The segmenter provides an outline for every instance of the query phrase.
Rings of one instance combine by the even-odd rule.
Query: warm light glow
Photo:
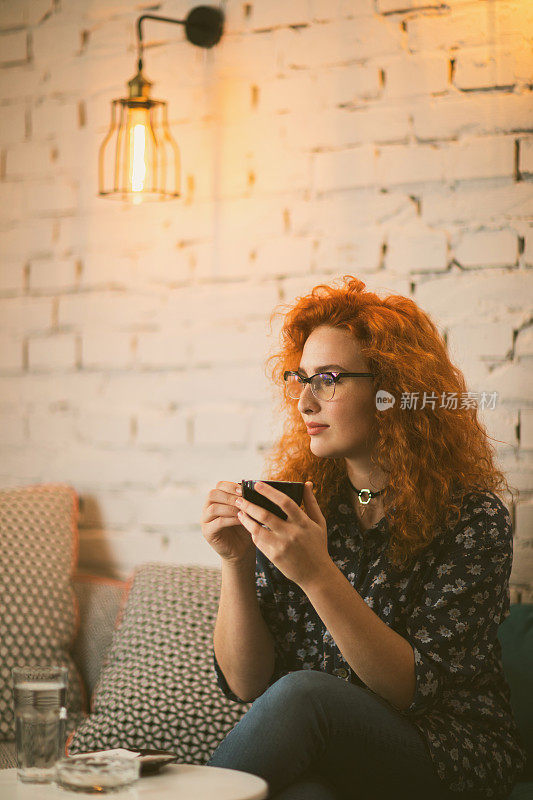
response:
[[[146,133],[144,124],[136,124],[133,129],[133,136],[131,137],[132,147],[132,151],[130,157],[130,161],[132,169],[131,174],[132,191],[138,192],[143,190],[146,175],[145,152],[145,147]]]
[[[142,198],[139,194],[147,191],[154,183],[153,168],[154,145],[152,132],[150,128],[150,114],[148,109],[141,107],[134,107],[127,110],[126,120],[125,143],[124,179],[129,191],[133,193],[133,202],[139,202]]]
[[[165,104],[160,101],[142,98],[125,98],[113,101],[111,127],[101,146],[99,156],[99,190],[101,195],[128,200],[136,205],[150,199],[161,200],[179,196],[180,180],[180,162],[179,151],[169,131]]]

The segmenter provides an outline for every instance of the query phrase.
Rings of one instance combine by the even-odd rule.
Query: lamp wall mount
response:
[[[128,83],[129,96],[113,100],[110,128],[100,148],[98,163],[99,196],[137,203],[146,200],[164,200],[180,197],[180,155],[178,146],[172,137],[169,128],[166,102],[151,98],[152,83],[143,73],[143,23],[147,20],[184,25],[187,39],[194,45],[209,49],[219,42],[223,31],[224,16],[222,10],[213,6],[199,6],[192,9],[184,20],[143,13],[137,20],[136,26],[138,41],[138,71]]]
[[[142,14],[137,21],[137,29],[139,72],[142,70],[144,45],[143,38],[143,22],[148,19],[167,23],[184,25],[187,39],[194,45],[204,48],[211,48],[219,42],[223,33],[224,15],[220,8],[212,6],[197,6],[190,11],[185,20],[149,14]]]

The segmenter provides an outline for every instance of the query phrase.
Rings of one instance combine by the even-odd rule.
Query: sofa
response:
[[[104,660],[111,644],[116,620],[127,592],[128,582],[94,575],[78,573],[74,577],[72,582],[78,604],[80,615],[80,624],[72,650],[72,655],[82,677],[87,697],[91,697],[102,669]],[[0,741],[0,769],[16,767],[15,748],[15,741]]]
[[[67,754],[111,747],[155,747],[176,751],[181,762],[205,764],[211,752],[250,706],[229,701],[219,690],[213,666],[211,644],[220,588],[220,570],[210,567],[164,564],[155,562],[138,566],[127,581],[96,576],[73,569],[68,577],[76,608],[75,636],[70,647],[70,654],[81,679],[85,707],[72,714],[66,749]],[[511,690],[511,701],[528,755],[528,764],[508,800],[533,799],[533,603],[521,602],[521,595],[513,588],[510,615],[500,626],[498,635],[502,649],[502,665]],[[0,741],[0,768],[16,767],[14,741]],[[0,522],[3,533],[17,527],[11,518],[8,526],[2,514],[2,501],[11,500],[0,493]],[[27,502],[23,502],[22,518],[27,539]],[[56,520],[52,530],[57,536],[58,526]]]

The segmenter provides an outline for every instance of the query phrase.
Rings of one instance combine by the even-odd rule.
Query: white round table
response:
[[[106,795],[112,800],[219,800],[265,800],[268,795],[268,784],[260,777],[239,771],[214,767],[183,764],[171,764],[162,768],[159,773],[142,777],[131,788]],[[18,780],[16,768],[0,770],[0,800],[80,800],[94,796],[87,793],[73,792],[62,789],[54,783],[42,784],[35,784],[24,783]]]

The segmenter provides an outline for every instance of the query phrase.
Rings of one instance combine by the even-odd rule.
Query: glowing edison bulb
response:
[[[141,124],[136,124],[133,129],[133,135],[131,139],[132,143],[132,152],[130,157],[130,161],[132,169],[131,176],[132,191],[138,192],[143,190],[146,175],[145,152],[145,127]]]
[[[151,128],[149,110],[141,106],[128,109],[126,125],[125,156],[125,182],[128,187],[132,201],[137,204],[143,200],[143,193],[150,190],[154,181],[153,169],[154,165],[154,137]]]
[[[180,196],[180,159],[179,150],[169,131],[166,103],[149,97],[151,83],[139,72],[128,84],[130,97],[113,100],[110,128],[100,147],[98,164],[99,174],[99,195],[126,200],[138,204],[146,200],[163,200]]]

